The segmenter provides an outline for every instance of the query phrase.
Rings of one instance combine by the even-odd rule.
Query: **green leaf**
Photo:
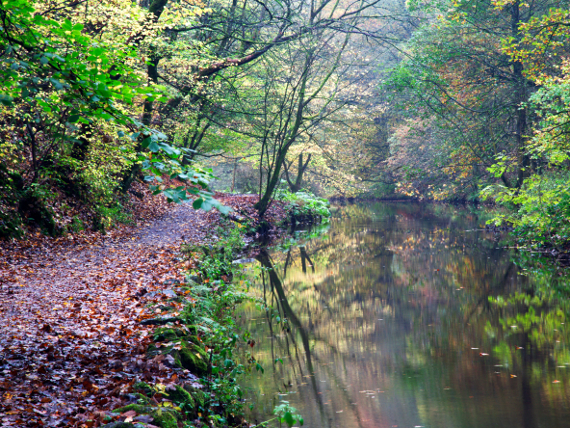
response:
[[[68,31],[71,31],[73,27],[71,22],[67,17],[61,25],[61,28]]]
[[[170,155],[171,154],[178,155],[180,154],[180,150],[166,143],[159,143],[158,146],[166,153]]]
[[[148,145],[148,150],[154,153],[157,153],[160,149],[159,144],[153,141]]]
[[[219,212],[225,215],[227,215],[232,211],[230,207],[225,206],[220,203],[219,202],[216,206]]]
[[[202,198],[199,198],[195,200],[192,205],[194,209],[199,209],[201,208],[204,201]]]
[[[285,413],[283,418],[285,423],[290,427],[292,427],[295,423],[295,419],[294,419],[292,414],[289,411],[285,412]]]
[[[6,106],[12,106],[12,103],[13,99],[11,96],[4,94],[0,93],[0,103],[1,103]]]
[[[179,202],[179,198],[177,192],[170,189],[166,189],[168,190],[164,190],[163,193],[167,198],[168,202],[172,201],[177,203]]]

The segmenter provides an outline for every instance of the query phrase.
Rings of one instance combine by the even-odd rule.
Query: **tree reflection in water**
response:
[[[570,427],[567,393],[570,380],[566,373],[570,358],[566,346],[568,337],[564,322],[568,299],[563,298],[565,281],[555,272],[538,272],[524,277],[512,260],[521,256],[500,248],[494,236],[477,229],[484,221],[484,213],[450,207],[413,204],[381,204],[368,209],[353,206],[345,207],[334,220],[328,234],[285,251],[264,249],[256,258],[262,268],[254,291],[274,309],[263,316],[252,306],[242,307],[242,315],[257,344],[253,352],[265,369],[265,375],[244,381],[253,390],[260,391],[251,419],[264,420],[280,398],[287,400],[300,411],[309,427],[429,427]],[[551,287],[554,279],[560,286]]]

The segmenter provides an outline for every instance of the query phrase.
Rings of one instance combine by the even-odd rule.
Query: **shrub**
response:
[[[290,212],[294,215],[306,215],[319,216],[323,218],[328,218],[332,215],[329,208],[330,204],[327,199],[318,197],[306,190],[300,191],[296,193],[292,193],[286,189],[279,189],[276,194],[276,199],[284,202],[288,202],[287,209]]]
[[[569,176],[568,172],[560,172],[550,171],[542,175],[533,175],[525,180],[521,189],[510,189],[502,187],[497,190],[497,186],[489,187],[483,191],[483,196],[489,197],[493,196],[497,202],[511,209],[511,213],[506,215],[497,214],[491,222],[500,225],[505,223],[514,226],[515,234],[522,243],[530,243],[549,246],[567,244],[570,239],[570,193],[567,187]]]

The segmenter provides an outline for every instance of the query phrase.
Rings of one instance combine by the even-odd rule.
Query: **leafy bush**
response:
[[[285,423],[289,428],[298,423],[303,427],[304,421],[302,417],[298,412],[297,409],[291,406],[288,401],[281,400],[281,404],[275,407],[273,412],[277,417],[280,427]]]
[[[293,193],[286,189],[279,189],[276,193],[276,199],[284,202],[288,202],[287,209],[290,212],[295,215],[308,215],[319,216],[323,218],[328,218],[332,215],[329,208],[330,204],[327,199],[318,197],[311,193],[305,190]]]
[[[116,202],[140,174],[145,173],[147,181],[159,182],[151,189],[156,193],[163,193],[169,201],[178,202],[189,199],[188,194],[199,196],[193,202],[193,208],[226,210],[206,190],[212,175],[182,161],[189,152],[183,148],[176,148],[167,143],[165,134],[151,129],[134,118],[140,115],[139,106],[144,102],[163,102],[168,99],[164,87],[147,85],[133,65],[144,61],[134,45],[123,38],[121,28],[110,26],[106,38],[98,31],[92,31],[89,19],[84,23],[74,21],[73,4],[56,8],[29,0],[10,0],[8,8],[1,8],[2,19],[0,75],[0,236],[20,236],[24,230],[15,220],[38,227],[51,235],[64,233],[66,224],[60,219],[73,217],[77,212],[58,212],[57,207],[61,201],[87,212],[93,218],[95,227],[103,230],[116,222],[130,220],[121,212],[124,204]],[[170,189],[159,185],[165,175],[181,180],[185,185]],[[133,14],[143,11],[133,4]],[[9,220],[8,212],[19,214]]]
[[[495,219],[488,221],[497,225],[508,224],[514,227],[514,233],[522,243],[531,243],[541,245],[562,245],[570,241],[570,192],[567,184],[570,177],[570,172],[555,172],[551,171],[542,175],[533,175],[525,180],[521,189],[511,189],[501,186],[491,186],[483,190],[483,196],[488,198],[493,196],[497,202],[510,208],[512,213],[495,215]]]
[[[186,307],[183,315],[188,325],[193,325],[197,327],[202,341],[208,348],[209,357],[210,373],[204,380],[208,389],[214,393],[214,398],[206,401],[201,411],[206,414],[215,414],[214,408],[223,407],[223,416],[227,418],[232,414],[241,414],[243,407],[243,393],[237,381],[238,377],[245,373],[245,367],[237,362],[234,354],[240,338],[233,314],[236,305],[248,298],[246,294],[238,290],[231,284],[225,284],[221,282],[212,288],[204,286],[197,286],[190,289],[190,293],[186,297],[192,300],[193,304]],[[219,424],[224,425],[223,421]]]

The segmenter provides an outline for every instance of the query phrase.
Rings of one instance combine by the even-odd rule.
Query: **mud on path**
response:
[[[145,306],[151,300],[159,301],[167,296],[174,280],[183,280],[182,270],[188,267],[178,254],[182,241],[199,242],[205,238],[208,225],[206,213],[193,210],[190,205],[181,205],[168,212],[164,217],[138,228],[120,229],[103,236],[91,234],[53,239],[39,238],[15,244],[0,242],[0,400],[0,427],[50,426],[99,426],[113,409],[134,399],[129,394],[134,383],[141,380],[165,383],[195,382],[195,377],[186,370],[175,368],[159,358],[149,359],[144,356],[152,328],[139,325],[140,320],[150,316]]]

